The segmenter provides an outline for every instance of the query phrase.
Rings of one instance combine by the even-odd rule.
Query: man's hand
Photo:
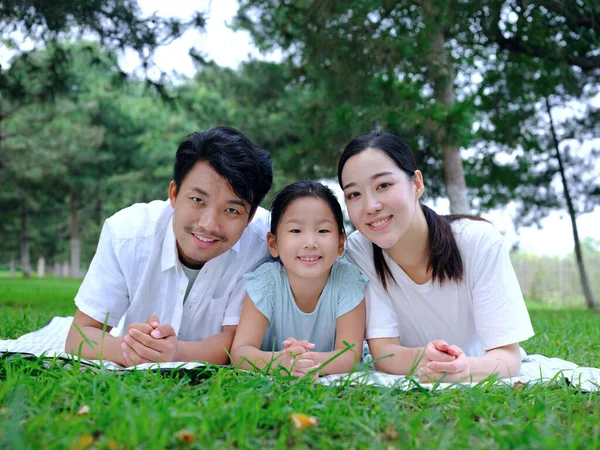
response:
[[[159,320],[156,316],[152,316],[144,323],[136,323],[132,324],[127,328],[127,332],[123,339],[122,347],[124,362],[129,366],[152,362],[166,362],[174,360],[176,355],[178,339],[172,326],[168,324],[161,325]]]

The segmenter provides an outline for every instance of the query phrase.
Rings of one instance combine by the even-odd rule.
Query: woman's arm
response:
[[[356,307],[347,313],[339,317],[336,322],[336,334],[335,349],[330,352],[312,352],[312,359],[318,367],[346,348],[344,341],[350,344],[354,344],[353,348],[339,356],[330,362],[321,369],[320,373],[325,375],[350,372],[355,364],[361,359],[366,316],[364,298]]]
[[[519,376],[521,364],[521,357],[518,342],[486,351],[484,355],[477,357],[468,357],[461,351],[454,361],[446,362],[431,362],[421,371],[421,380],[427,379],[432,380],[444,377],[444,381],[452,382],[467,381],[480,381],[492,375],[496,375],[501,378],[515,377]]]
[[[400,345],[399,338],[376,338],[368,340],[372,357],[376,360],[375,365],[377,370],[391,374],[400,375],[408,375],[434,361],[447,362],[453,362],[456,358],[455,354],[462,352],[457,346],[449,346],[444,340],[439,340],[428,343],[426,347],[411,348]]]

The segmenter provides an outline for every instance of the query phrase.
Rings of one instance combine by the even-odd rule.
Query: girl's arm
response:
[[[322,368],[320,373],[325,375],[350,372],[355,364],[361,359],[366,317],[364,298],[354,309],[339,317],[336,322],[336,336],[335,349],[330,352],[311,352],[302,356],[312,355],[313,360],[317,366],[321,365],[347,347],[345,346],[344,341],[350,344],[354,344],[353,348],[339,356]]]
[[[262,351],[260,348],[269,322],[265,316],[258,310],[250,297],[246,294],[240,319],[231,349],[231,355],[232,363],[240,368],[247,369],[252,369],[255,367],[259,369],[263,369],[274,360],[271,369],[281,366],[291,369],[294,364],[294,358],[286,353],[290,352],[299,353],[307,352],[304,347],[293,345],[281,351],[276,352]],[[301,362],[296,362],[301,366],[306,365],[308,361]]]

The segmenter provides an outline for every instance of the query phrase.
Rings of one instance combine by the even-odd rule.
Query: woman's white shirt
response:
[[[383,254],[396,282],[388,280],[388,292],[383,287],[374,269],[372,243],[357,231],[349,237],[346,256],[371,280],[365,291],[367,311],[366,339],[398,337],[401,345],[407,347],[421,347],[435,339],[444,339],[450,344],[458,345],[468,356],[478,356],[491,349],[523,341],[531,337],[534,333],[517,279],[501,234],[493,225],[487,222],[462,219],[450,223],[462,257],[464,271],[462,283],[446,282],[442,285],[430,281],[421,285],[414,282],[389,256],[385,249]]]

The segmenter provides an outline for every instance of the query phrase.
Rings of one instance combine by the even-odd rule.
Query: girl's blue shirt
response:
[[[336,322],[339,317],[349,312],[359,305],[364,297],[364,291],[368,280],[354,264],[339,259],[333,265],[328,279],[314,311],[309,313],[302,312],[295,303],[284,266],[279,262],[269,262],[263,264],[253,272],[245,275],[247,292],[258,310],[266,317],[269,322],[261,347],[262,351],[278,351],[283,349],[283,341],[290,337],[300,340],[304,339],[315,344],[314,351],[326,352],[335,350]]]

